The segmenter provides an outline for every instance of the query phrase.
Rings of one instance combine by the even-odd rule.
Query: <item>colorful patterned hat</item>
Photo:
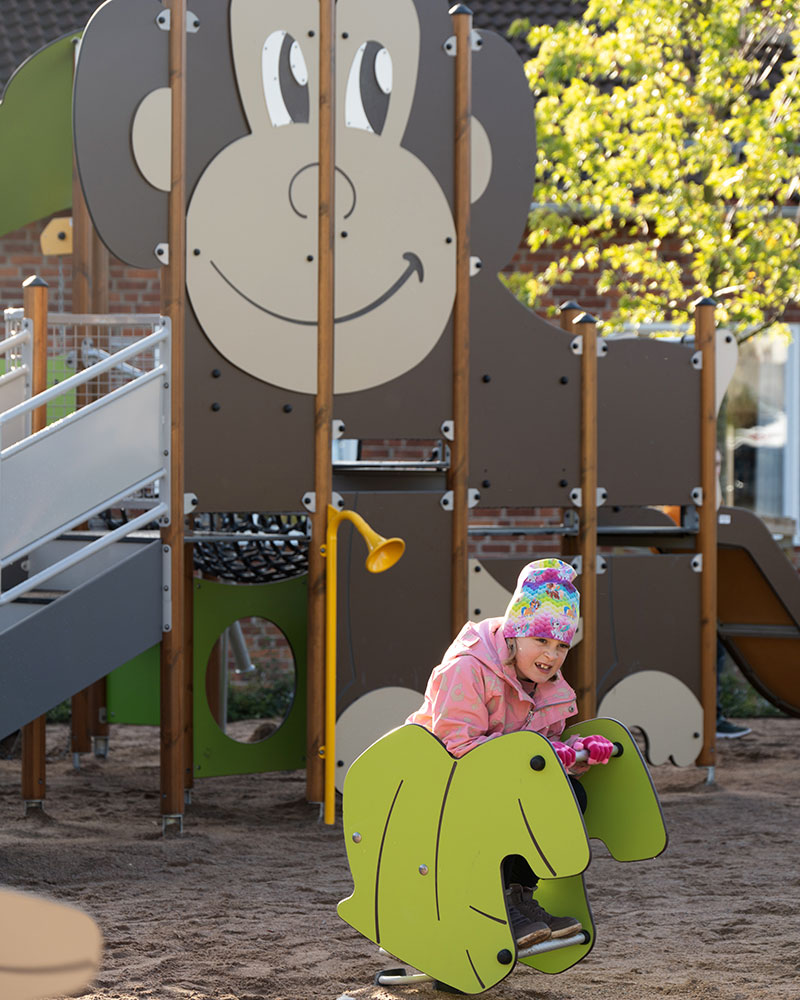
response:
[[[535,637],[548,638],[571,644],[579,621],[579,594],[573,582],[577,574],[571,566],[559,559],[549,558],[532,562],[524,567],[519,576],[514,594],[504,616],[503,637]]]

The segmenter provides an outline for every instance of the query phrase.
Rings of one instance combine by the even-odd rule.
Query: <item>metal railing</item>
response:
[[[158,314],[111,316],[49,314],[48,323],[61,325],[151,327],[153,332],[106,356],[61,382],[0,412],[0,441],[5,427],[30,418],[32,412],[92,381],[96,391],[103,377],[114,370],[116,377],[105,385],[107,391],[33,434],[29,434],[0,451],[0,568],[30,556],[49,542],[109,508],[121,506],[142,512],[55,562],[0,595],[0,605],[7,604],[153,521],[169,524],[170,370],[170,320]],[[0,343],[0,352],[24,348],[32,328],[29,318],[16,315],[22,310],[6,310],[6,322],[21,323],[23,328]],[[130,360],[144,355],[152,367],[129,365]]]

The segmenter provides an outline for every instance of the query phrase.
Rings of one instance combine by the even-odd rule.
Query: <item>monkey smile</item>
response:
[[[384,293],[367,305],[356,311],[340,317],[335,317],[334,323],[344,323],[358,318],[379,307],[390,298],[416,273],[421,284],[424,280],[424,271],[421,259],[414,252],[407,252],[402,255],[408,266],[394,283]],[[234,285],[212,260],[210,265],[217,273],[236,293],[250,304],[271,316],[283,321],[299,325],[316,326],[317,320],[302,320],[280,314],[269,309],[250,298]]]

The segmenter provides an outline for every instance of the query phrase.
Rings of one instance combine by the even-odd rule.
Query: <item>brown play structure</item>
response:
[[[103,656],[84,655],[70,690],[52,689],[32,616],[0,618],[4,646],[18,664],[3,726],[33,725],[28,746],[42,747],[41,711],[160,642],[161,808],[164,826],[179,825],[196,771],[192,757],[193,520],[204,516],[303,515],[309,519],[305,757],[309,801],[323,801],[325,757],[335,748],[337,788],[356,755],[415,708],[432,668],[464,619],[502,613],[521,560],[469,560],[469,536],[503,534],[507,527],[470,524],[472,508],[558,508],[561,524],[517,531],[550,535],[553,552],[575,561],[582,598],[583,632],[569,665],[584,717],[604,712],[644,731],[652,757],[714,767],[717,635],[756,688],[789,713],[800,713],[795,647],[800,636],[800,581],[756,516],[716,507],[716,414],[737,357],[732,337],[715,328],[713,300],[696,303],[694,336],[680,338],[602,337],[594,317],[568,302],[557,326],[523,308],[497,279],[525,229],[535,151],[531,96],[519,58],[500,35],[473,30],[469,10],[416,0],[347,0],[268,5],[252,0],[196,0],[188,18],[185,0],[108,0],[86,26],[76,69],[73,116],[77,170],[93,228],[108,250],[133,267],[163,267],[163,315],[147,321],[171,334],[169,361],[154,375],[170,400],[168,433],[147,475],[164,483],[162,524],[147,545],[84,583],[86,600],[67,593],[36,613],[55,620],[60,601],[116,623],[110,596],[136,571],[143,617],[135,628],[108,624]],[[405,539],[406,552],[390,573],[366,574],[363,546],[346,524],[339,539],[335,734],[325,728],[325,541],[329,506],[356,512],[378,531]],[[339,440],[414,439],[437,442],[430,460],[401,462],[330,458]],[[36,283],[27,291],[26,318],[36,320]],[[680,525],[655,508],[680,507]]]

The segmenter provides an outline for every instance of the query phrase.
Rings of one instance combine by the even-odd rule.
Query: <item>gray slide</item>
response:
[[[0,607],[0,679],[4,696],[0,700],[0,739],[18,729],[161,640],[162,612],[161,588],[162,556],[158,539],[142,541],[129,540],[109,547],[104,567],[73,588],[51,600],[31,598]]]

